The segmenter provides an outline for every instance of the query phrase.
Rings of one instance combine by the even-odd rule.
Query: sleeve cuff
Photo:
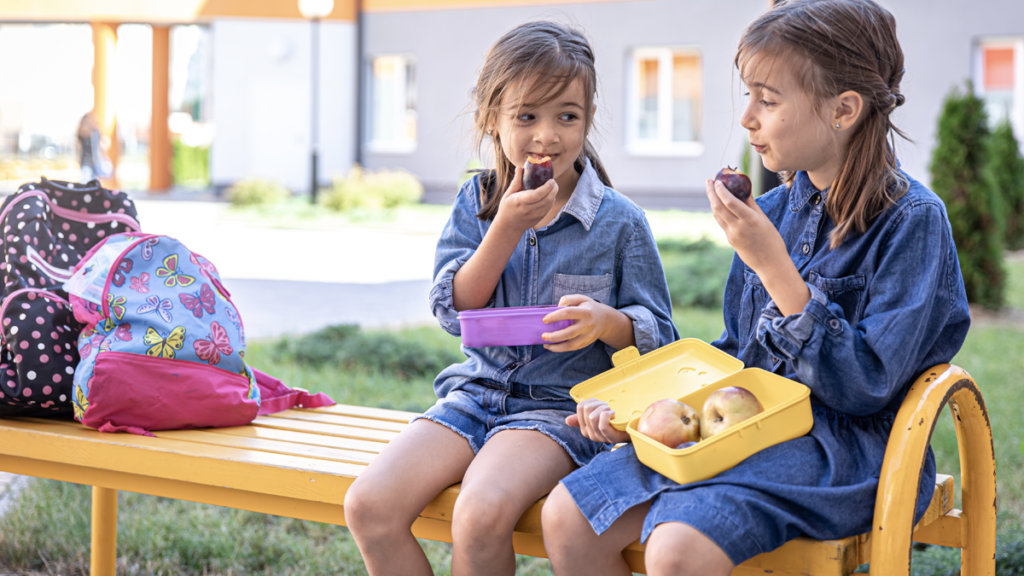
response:
[[[640,354],[645,354],[659,348],[659,338],[657,322],[653,313],[645,307],[641,305],[632,305],[617,309],[633,321],[633,327],[635,343]]]
[[[810,339],[814,333],[815,325],[821,310],[827,310],[828,298],[815,286],[808,283],[811,298],[802,312],[784,317],[773,300],[769,299],[758,322],[757,335],[759,342],[775,355],[790,360],[795,359],[801,349]]]
[[[454,309],[453,298],[453,278],[457,271],[467,262],[461,259],[457,259],[450,262],[439,271],[435,278],[429,294],[429,301],[432,312],[442,328],[447,332],[455,336],[461,336],[461,328],[458,318],[458,312]]]

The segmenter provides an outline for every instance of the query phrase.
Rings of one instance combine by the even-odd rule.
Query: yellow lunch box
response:
[[[695,482],[712,477],[732,467],[760,450],[807,434],[813,426],[809,389],[800,383],[757,368],[744,369],[742,362],[698,339],[683,339],[641,356],[635,347],[624,348],[612,357],[613,368],[573,387],[570,392],[577,403],[592,397],[605,402],[616,412],[610,424],[618,430],[624,430],[630,435],[640,461],[650,468],[679,483]],[[637,431],[640,414],[653,402],[667,398],[678,399],[700,412],[706,398],[714,391],[727,386],[739,386],[753,392],[764,408],[763,412],[685,449],[673,449]]]

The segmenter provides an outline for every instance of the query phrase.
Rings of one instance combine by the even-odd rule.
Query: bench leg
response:
[[[92,491],[92,522],[91,545],[91,576],[116,576],[117,502],[117,490],[93,486]]]

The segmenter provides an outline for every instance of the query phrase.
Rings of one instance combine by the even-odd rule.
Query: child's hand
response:
[[[744,263],[760,276],[765,270],[769,270],[783,262],[791,263],[785,243],[778,231],[761,210],[752,195],[744,202],[737,199],[722,183],[708,179],[706,183],[706,190],[715,219],[726,234],[728,241]]]
[[[528,229],[533,227],[547,215],[553,205],[559,188],[554,180],[550,180],[535,190],[523,190],[522,178],[524,168],[516,167],[515,175],[511,184],[504,194],[499,206],[495,220],[495,224],[509,227],[520,235]]]
[[[610,424],[610,419],[614,417],[615,413],[606,403],[595,399],[588,399],[578,404],[577,414],[568,416],[566,420],[567,425],[580,428],[583,435],[590,440],[609,443],[618,443],[628,441],[629,437],[628,433],[614,429]]]
[[[542,334],[543,339],[553,343],[544,345],[545,349],[555,352],[562,352],[576,350],[586,347],[602,337],[601,328],[606,324],[605,317],[609,311],[616,312],[613,308],[582,295],[566,295],[561,298],[557,306],[566,307],[544,316],[543,321],[547,324],[570,319],[574,321],[572,325],[564,329]]]

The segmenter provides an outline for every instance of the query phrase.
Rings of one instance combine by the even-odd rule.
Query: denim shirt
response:
[[[679,339],[672,320],[670,298],[658,250],[644,213],[636,204],[602,183],[588,160],[572,195],[553,221],[538,230],[528,229],[522,235],[501,276],[487,307],[507,307],[557,304],[563,295],[580,294],[617,309],[632,320],[636,346],[643,354]],[[612,367],[610,357],[616,351],[599,340],[577,351],[554,353],[540,345],[511,347],[461,348],[468,360],[444,369],[433,383],[438,397],[443,397],[469,380],[479,379],[541,387],[534,392],[551,398],[568,398],[568,388]],[[456,272],[471,258],[492,223],[475,217],[481,207],[479,176],[463,184],[437,246],[433,282],[429,297],[430,306],[441,327],[454,336],[461,335],[458,313],[453,307],[452,284]]]
[[[727,281],[724,311],[726,330],[715,346],[741,359],[747,367],[759,367],[801,382],[811,389],[813,402],[853,416],[894,415],[913,380],[928,367],[950,361],[963,344],[970,322],[965,290],[945,206],[935,194],[911,178],[908,192],[873,221],[866,233],[852,232],[836,249],[829,248],[829,236],[835,225],[825,210],[827,191],[818,191],[804,172],[798,173],[791,188],[778,187],[757,200],[764,213],[779,230],[790,255],[811,292],[811,299],[800,313],[784,317],[765,290],[758,276],[736,256]]]

